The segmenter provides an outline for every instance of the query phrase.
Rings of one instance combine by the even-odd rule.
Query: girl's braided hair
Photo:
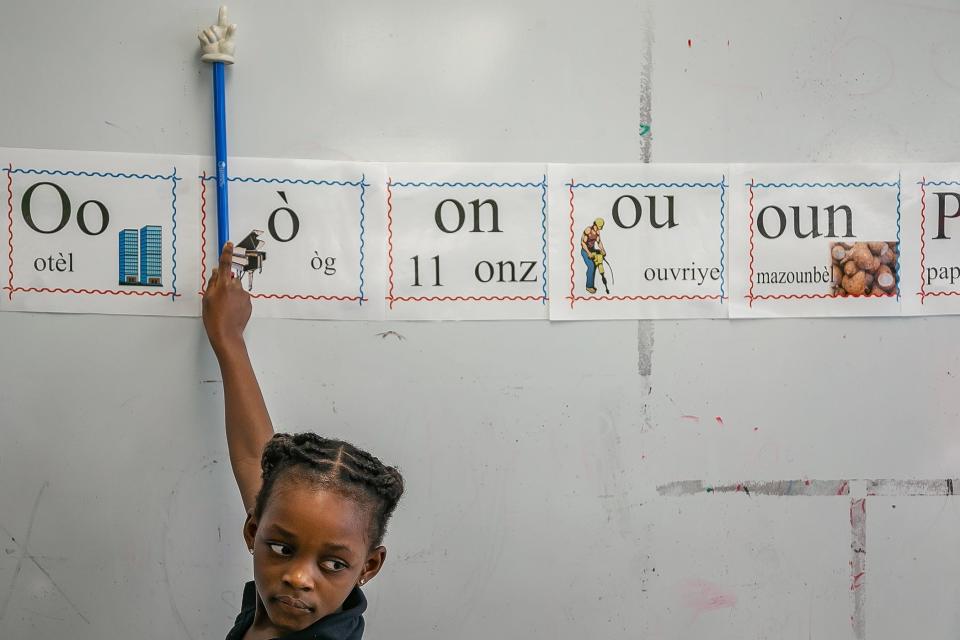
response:
[[[369,534],[372,548],[381,544],[389,520],[403,492],[404,486],[403,478],[397,469],[386,465],[369,453],[341,440],[329,439],[308,432],[295,434],[277,433],[266,445],[261,459],[262,485],[255,502],[254,513],[259,520],[263,513],[277,479],[289,473],[355,500],[372,509]]]

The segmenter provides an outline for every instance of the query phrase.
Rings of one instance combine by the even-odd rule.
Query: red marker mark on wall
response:
[[[852,582],[850,590],[853,591],[862,587],[863,585],[862,580],[865,574],[863,571],[852,576]]]
[[[698,614],[725,608],[733,608],[737,602],[736,594],[717,584],[701,580],[691,580],[682,585],[681,597],[684,605]]]

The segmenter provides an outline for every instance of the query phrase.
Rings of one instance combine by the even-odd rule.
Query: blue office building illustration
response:
[[[125,229],[119,232],[119,284],[124,285],[135,285],[139,284],[138,262],[138,233],[136,229]]]
[[[119,232],[119,284],[124,285],[151,286],[162,286],[162,230],[160,226],[152,225],[147,225],[139,229],[124,229]]]
[[[161,226],[149,225],[140,228],[140,284],[147,286],[162,286],[162,266],[161,251],[162,247]]]

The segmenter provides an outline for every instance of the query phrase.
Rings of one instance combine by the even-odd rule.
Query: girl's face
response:
[[[301,630],[339,609],[355,585],[376,575],[385,560],[385,548],[379,547],[370,551],[368,536],[370,511],[355,501],[295,478],[278,478],[259,521],[249,514],[243,530],[248,546],[254,550],[254,580],[265,612],[258,606],[254,622],[255,628],[270,627],[283,634]]]

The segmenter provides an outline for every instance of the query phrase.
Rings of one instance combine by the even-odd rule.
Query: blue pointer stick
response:
[[[218,249],[222,252],[224,246],[229,238],[228,177],[227,152],[226,113],[226,101],[224,81],[224,62],[215,62],[213,66],[215,143],[216,171]]]
[[[229,237],[228,174],[227,155],[226,108],[225,81],[225,66],[234,62],[233,56],[235,45],[233,39],[237,25],[227,23],[227,7],[221,6],[219,12],[218,23],[202,31],[199,35],[202,51],[202,60],[213,64],[215,146],[217,192],[218,247],[221,252]]]

